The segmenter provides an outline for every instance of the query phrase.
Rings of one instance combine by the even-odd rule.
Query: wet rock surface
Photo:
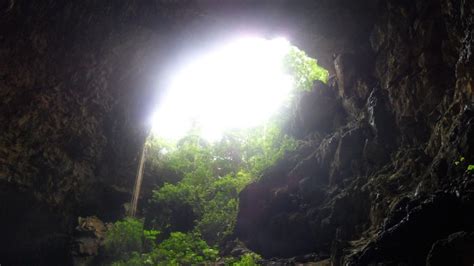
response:
[[[350,53],[342,53],[334,57],[335,83],[329,83],[329,89],[336,92],[348,118],[346,123],[326,131],[327,127],[315,124],[311,132],[327,132],[317,139],[308,132],[305,145],[313,147],[312,154],[299,156],[295,161],[284,160],[271,171],[241,192],[236,235],[250,247],[268,258],[280,255],[291,257],[286,263],[304,262],[298,256],[315,253],[319,259],[329,258],[334,265],[421,265],[442,262],[446,265],[468,265],[472,257],[466,253],[470,246],[469,234],[472,230],[472,173],[466,171],[466,163],[454,163],[463,157],[472,164],[471,100],[472,68],[467,71],[466,66],[472,65],[472,58],[466,59],[473,43],[472,32],[473,7],[470,3],[450,1],[413,2],[387,1],[378,6],[380,13],[370,34],[370,46],[373,56],[363,47],[354,48]],[[305,123],[300,123],[301,132],[305,132]],[[466,232],[461,236],[451,235],[460,231]],[[301,151],[308,150],[303,144]]]
[[[450,235],[446,238],[441,240],[436,241],[433,245],[427,257],[426,264],[431,266],[438,265],[472,265],[474,262],[474,256],[472,252],[474,249],[474,233],[469,233],[462,231]]]
[[[376,239],[364,248],[358,255],[354,256],[349,264],[356,265],[367,265],[373,263],[382,262],[389,263],[402,262],[411,265],[421,265],[425,263],[428,254],[433,245],[440,245],[435,243],[439,239],[446,237],[452,233],[461,230],[473,230],[473,219],[470,213],[472,207],[472,199],[465,200],[458,198],[453,194],[437,193],[429,198],[418,198],[408,202],[402,203],[403,207],[398,205],[405,213],[401,215],[397,213],[393,216],[389,216],[382,228],[381,232]],[[397,215],[401,220],[395,219]],[[467,197],[471,198],[472,194]]]

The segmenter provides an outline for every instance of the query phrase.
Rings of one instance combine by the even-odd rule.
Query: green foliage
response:
[[[105,255],[110,260],[115,260],[110,264],[115,266],[128,265],[191,265],[200,264],[204,262],[214,262],[217,258],[218,250],[210,248],[197,232],[193,233],[187,233],[175,232],[171,233],[170,237],[157,245],[156,240],[159,232],[155,230],[145,230],[142,221],[131,218],[127,218],[123,220],[115,222],[111,228],[107,231],[105,242]]]
[[[474,173],[474,164],[468,164],[466,161],[465,157],[461,156],[459,159],[454,162],[455,166],[459,167],[463,167],[461,168],[465,169],[465,172],[470,174]]]
[[[240,172],[235,175],[229,174],[216,180],[210,185],[208,189],[204,191],[203,197],[205,201],[201,202],[202,208],[202,212],[199,219],[196,222],[196,229],[201,232],[204,238],[212,243],[218,243],[223,241],[226,236],[231,234],[234,227],[238,210],[238,194],[251,179],[249,175]]]
[[[168,239],[164,240],[153,252],[154,261],[158,262],[165,265],[192,265],[201,264],[204,262],[212,262],[216,261],[218,253],[217,249],[210,248],[206,242],[200,238],[199,233],[189,233],[173,232]]]
[[[474,165],[473,164],[469,164],[471,165],[468,165],[466,171],[469,173],[473,173],[474,171]]]
[[[135,251],[142,252],[142,245],[143,223],[134,219],[128,218],[124,220],[116,222],[112,227],[108,230],[107,235],[105,242],[105,249],[109,256],[114,257],[120,257],[126,252]]]
[[[218,251],[208,246],[208,245],[205,241],[201,239],[199,233],[189,233],[173,232],[168,239],[162,241],[159,245],[155,246],[147,253],[142,253],[135,251],[131,252],[125,252],[128,256],[122,256],[120,259],[110,264],[114,266],[130,265],[134,266],[145,265],[196,265],[215,262],[218,256]]]
[[[224,265],[241,266],[255,266],[260,264],[258,262],[262,259],[260,255],[256,254],[257,253],[249,252],[251,253],[246,253],[239,257],[227,257],[223,258]]]
[[[328,79],[328,71],[318,65],[316,60],[307,56],[305,52],[300,50],[296,47],[292,47],[289,52],[284,59],[284,64],[286,67],[288,72],[293,76],[295,88],[298,90],[311,90],[314,81],[319,80],[326,83]]]
[[[281,127],[282,121],[274,121],[264,126],[253,129],[246,132],[242,147],[243,153],[243,159],[246,163],[244,166],[246,171],[257,177],[262,171],[275,164],[278,160],[282,158],[287,151],[296,149],[297,145],[296,140],[283,133]]]
[[[110,258],[119,259],[130,259],[132,254],[135,252],[140,253],[154,247],[154,243],[159,232],[155,230],[144,230],[143,222],[139,220],[131,218],[125,218],[124,220],[115,222],[107,232],[106,238],[104,242],[105,256]]]
[[[138,266],[151,265],[155,265],[152,260],[150,254],[141,254],[137,252],[132,252],[128,259],[124,260],[119,260],[115,261],[110,264],[112,266]]]
[[[174,184],[166,183],[154,191],[152,200],[159,212],[153,214],[154,226],[164,231],[173,229],[174,216],[187,206],[191,208],[196,219],[194,223],[194,229],[201,233],[204,239],[212,244],[221,243],[232,231],[234,227],[238,209],[238,193],[250,182],[258,178],[262,171],[284,156],[285,152],[296,148],[296,141],[283,133],[278,123],[274,121],[263,126],[252,129],[228,132],[221,140],[215,143],[207,143],[196,135],[188,135],[173,146],[167,146],[167,153],[161,159],[163,164],[167,164],[168,168],[181,175],[180,181]]]
[[[258,265],[256,262],[262,258],[257,254],[255,253],[247,253],[243,255],[242,255],[239,260],[232,263],[233,266],[254,266]]]

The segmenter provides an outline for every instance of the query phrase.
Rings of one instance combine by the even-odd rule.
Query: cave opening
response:
[[[293,85],[292,77],[284,70],[284,58],[290,50],[290,43],[284,38],[265,39],[260,37],[249,36],[235,38],[221,44],[210,51],[193,59],[188,64],[181,67],[173,77],[157,110],[151,119],[152,127],[152,134],[166,138],[175,139],[182,138],[193,126],[199,128],[199,134],[206,140],[215,141],[220,139],[225,130],[248,128],[259,125],[269,118],[283,103],[288,97]]]
[[[268,39],[252,36],[232,38],[214,49],[194,58],[180,68],[171,79],[157,110],[150,119],[151,131],[141,152],[132,198],[128,212],[129,218],[116,222],[116,230],[112,234],[123,235],[126,225],[140,224],[157,235],[160,243],[188,241],[195,244],[200,243],[212,252],[206,254],[195,248],[186,255],[191,257],[192,264],[215,260],[215,252],[225,245],[232,236],[236,222],[238,209],[238,196],[241,190],[251,182],[259,179],[264,171],[272,167],[299,146],[298,140],[286,129],[291,121],[298,99],[302,98],[302,94],[323,89],[314,87],[314,82],[327,83],[328,71],[317,64],[317,61],[282,37]],[[145,174],[155,178],[159,183],[147,196],[139,197]],[[185,257],[161,256],[161,261],[176,260],[186,264]],[[121,255],[112,251],[118,260],[133,251],[119,247]],[[148,197],[149,201],[144,207],[138,208],[138,201]],[[260,256],[253,252],[247,259],[254,261]],[[110,240],[105,246],[115,246],[114,241]],[[158,253],[168,247],[157,247]],[[136,220],[135,215],[144,220]]]

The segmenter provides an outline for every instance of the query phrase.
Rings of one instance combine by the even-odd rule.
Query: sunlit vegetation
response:
[[[143,230],[143,222],[136,219],[128,218],[121,221],[117,221],[108,232],[105,244],[105,255],[108,261],[113,261],[109,265],[118,266],[164,265],[196,265],[211,264],[215,262],[219,259],[227,265],[242,266],[250,266],[257,265],[260,255],[253,253],[247,253],[238,258],[229,257],[223,258],[219,258],[219,253],[217,248],[212,248],[203,240],[198,232],[191,232],[187,233],[177,232],[172,232],[168,238],[156,244],[157,235],[160,233],[154,230]]]
[[[129,218],[115,223],[108,233],[105,245],[106,256],[116,265],[191,265],[211,263],[218,261],[231,265],[255,265],[260,258],[257,254],[249,253],[239,258],[221,257],[219,250],[232,235],[238,210],[238,194],[247,184],[260,178],[264,170],[273,165],[291,151],[298,147],[298,142],[284,132],[283,128],[289,117],[285,105],[281,111],[263,124],[252,128],[228,130],[217,141],[209,141],[202,137],[201,130],[197,123],[183,138],[177,141],[151,135],[147,141],[147,168],[158,174],[162,184],[154,189],[152,197],[149,201],[149,207],[145,209],[143,221]],[[327,71],[317,65],[315,60],[308,57],[304,53],[293,46],[284,58],[284,64],[288,73],[292,75],[295,90],[309,90],[315,80],[327,81]]]
[[[311,89],[312,85],[315,80],[319,80],[325,83],[328,81],[328,77],[329,75],[328,71],[318,65],[316,60],[307,56],[305,52],[295,47],[290,47],[288,54],[284,58],[284,65],[287,71],[292,75],[294,84],[294,88],[297,90],[307,90]]]
[[[465,157],[461,156],[459,159],[454,162],[455,166],[460,167],[461,167],[466,170],[465,171],[466,173],[473,174],[474,172],[474,164],[467,163]]]
[[[474,173],[474,165],[473,164],[469,164],[471,165],[468,165],[466,171],[470,173]]]
[[[143,222],[132,218],[128,218],[124,220],[116,222],[108,232],[105,244],[105,251],[107,256],[114,258],[112,265],[190,265],[201,264],[205,262],[213,262],[217,259],[218,251],[209,247],[207,243],[203,241],[197,232],[189,233],[174,232],[165,240],[156,245],[156,238],[159,232],[154,230],[143,230]]]
[[[173,229],[176,214],[182,215],[183,210],[190,209],[195,219],[194,229],[199,232],[208,243],[219,244],[232,232],[238,208],[238,194],[249,182],[258,178],[262,171],[273,164],[284,155],[286,151],[294,149],[297,142],[284,134],[277,125],[274,123],[251,130],[229,132],[219,142],[210,143],[200,138],[198,134],[190,134],[175,145],[162,145],[167,147],[167,152],[164,156],[161,150],[151,151],[162,158],[162,163],[168,168],[166,172],[173,172],[181,179],[176,183],[166,183],[154,191],[152,202],[157,205],[156,212],[149,214],[154,226],[163,230]],[[160,139],[150,138],[151,146],[160,146],[155,144]]]

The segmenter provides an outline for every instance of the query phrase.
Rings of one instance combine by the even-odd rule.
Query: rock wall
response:
[[[1,231],[14,232],[25,237],[19,240],[8,233],[0,242],[0,264],[27,264],[68,265],[70,261],[63,249],[68,244],[78,216],[96,215],[107,221],[118,219],[123,212],[122,205],[131,198],[130,193],[134,180],[138,154],[148,130],[146,122],[157,95],[156,74],[159,70],[159,63],[167,60],[165,56],[169,46],[165,39],[172,29],[156,29],[168,20],[163,14],[167,9],[159,13],[138,2],[94,1],[0,1],[0,124],[2,128],[0,135],[0,196],[2,200]],[[49,257],[42,252],[44,244],[53,241],[63,243],[56,252],[50,245],[50,252],[64,254],[64,258],[60,256]],[[35,218],[27,221],[31,206],[44,205],[43,211],[35,211]],[[30,223],[36,226],[37,233],[28,236],[28,226],[22,226]],[[16,242],[19,250],[12,252],[11,241]],[[12,193],[10,187],[14,187],[18,192]],[[157,24],[154,28],[146,27],[151,24]],[[24,217],[15,213],[25,213]]]
[[[242,190],[236,234],[250,248],[269,258],[283,256],[292,257],[285,262],[305,261],[309,257],[329,261],[334,265],[423,265],[439,265],[451,259],[471,265],[474,258],[465,252],[473,244],[469,235],[458,231],[472,232],[474,222],[471,216],[474,200],[473,173],[466,171],[467,164],[474,162],[472,151],[474,143],[472,125],[474,120],[473,111],[472,76],[474,72],[472,55],[474,6],[470,1],[378,1],[375,6],[373,26],[366,40],[367,47],[362,46],[336,54],[334,60],[334,79],[328,86],[316,85],[313,91],[331,91],[338,94],[337,102],[344,111],[336,112],[329,107],[331,116],[325,116],[323,106],[331,104],[306,106],[302,101],[297,108],[293,132],[307,132],[302,139],[301,148],[264,174],[259,181]],[[336,118],[345,116],[347,122],[328,131],[327,125]],[[306,98],[306,102],[317,102],[321,94],[313,93],[314,101]],[[330,120],[315,120],[309,112]],[[312,126],[308,133],[307,125]]]

